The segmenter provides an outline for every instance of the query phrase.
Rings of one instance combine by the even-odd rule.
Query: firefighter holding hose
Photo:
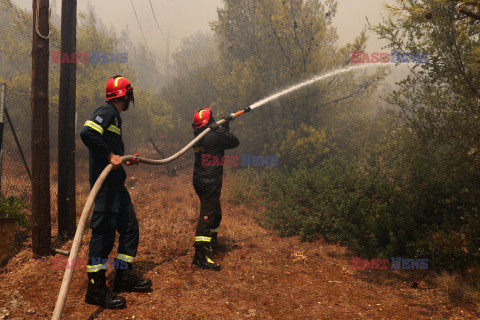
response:
[[[192,264],[201,268],[219,271],[222,267],[207,257],[207,253],[218,246],[218,235],[220,223],[222,219],[222,214],[220,200],[223,176],[223,167],[222,163],[225,150],[235,148],[239,145],[239,141],[233,134],[229,132],[229,121],[233,119],[232,115],[226,118],[224,124],[220,125],[216,123],[212,112],[208,107],[195,113],[194,117],[193,128],[195,137],[208,128],[212,129],[206,135],[193,146],[195,154],[195,160],[193,178],[193,186],[201,202],[199,219],[197,225],[194,244],[195,250],[194,258]],[[205,161],[207,158],[214,161]]]
[[[87,267],[88,285],[85,302],[105,308],[120,308],[126,305],[125,298],[112,292],[106,284],[106,273],[108,257],[113,248],[117,230],[119,234],[118,254],[113,264],[115,268],[114,292],[127,291],[131,292],[148,291],[152,285],[151,280],[141,278],[132,274],[132,264],[136,256],[139,240],[139,231],[138,222],[130,196],[124,184],[126,176],[120,157],[124,155],[124,144],[122,138],[122,120],[119,113],[128,110],[130,102],[134,103],[133,88],[127,79],[118,75],[109,79],[106,86],[106,104],[94,111],[90,119],[86,121],[80,135],[83,142],[89,149],[89,180],[92,188],[104,168],[109,164],[113,164],[113,170],[106,179],[96,198],[93,213],[90,224],[92,231],[89,247],[89,261]],[[125,164],[130,165],[139,163],[136,154],[133,160]]]

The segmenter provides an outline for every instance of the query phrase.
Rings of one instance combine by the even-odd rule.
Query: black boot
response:
[[[132,263],[115,264],[121,267],[116,269],[116,273],[114,281],[114,292],[142,292],[149,291],[152,285],[152,281],[149,279],[143,279],[131,273],[133,267]],[[126,264],[128,266],[127,268],[120,268]]]
[[[211,233],[211,241],[210,245],[213,251],[214,250],[219,250],[224,251],[226,250],[226,246],[218,243],[218,234],[216,231],[215,233]]]
[[[212,232],[211,235],[211,247],[213,248],[217,248],[218,246],[218,232]]]
[[[213,261],[207,257],[206,252],[207,252],[207,248],[210,247],[210,244],[196,244],[195,247],[196,249],[194,257],[192,264],[197,266],[203,269],[208,269],[212,270],[219,271],[221,270],[221,266]]]
[[[110,290],[106,284],[106,279],[105,274],[106,270],[100,270],[100,271],[88,273],[88,277],[89,281],[87,291],[85,298],[85,302],[89,304],[98,305],[102,307],[107,309],[111,309],[122,308],[126,306],[126,301],[124,297],[116,295]]]

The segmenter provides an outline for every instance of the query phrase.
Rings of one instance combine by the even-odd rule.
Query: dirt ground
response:
[[[227,177],[223,201],[224,216],[219,239],[227,248],[215,255],[214,260],[222,264],[222,272],[204,271],[190,267],[193,251],[192,244],[199,202],[191,184],[191,170],[184,170],[176,177],[166,176],[164,170],[140,165],[137,169],[127,169],[129,177],[127,181],[140,223],[141,241],[136,262],[136,272],[153,280],[153,290],[148,293],[126,293],[127,308],[119,310],[104,310],[83,302],[87,284],[85,269],[75,271],[63,318],[68,319],[479,319],[480,315],[473,305],[455,305],[448,302],[445,294],[427,282],[430,275],[422,270],[409,270],[398,272],[391,270],[360,271],[352,268],[351,255],[346,248],[320,240],[313,242],[301,242],[297,237],[281,238],[260,227],[252,216],[262,208],[254,204],[234,205],[226,201],[229,186]],[[0,319],[50,319],[63,277],[63,270],[52,269],[52,258],[33,259],[28,239],[21,251],[0,271]],[[87,182],[78,185],[78,213],[82,209],[88,188]],[[87,245],[91,233],[87,229],[79,258],[87,259]],[[61,248],[69,250],[71,243],[66,243]],[[411,288],[414,280],[419,284],[417,288]],[[106,274],[111,282],[113,273]],[[110,258],[116,257],[115,248]]]

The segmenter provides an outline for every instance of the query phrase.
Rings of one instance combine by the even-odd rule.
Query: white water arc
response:
[[[310,79],[295,85],[276,93],[269,96],[252,104],[249,108],[253,110],[254,109],[277,99],[285,95],[287,95],[304,87],[306,87],[315,83],[333,76],[351,71],[359,70],[364,69],[371,67],[385,67],[388,65],[365,64],[354,66],[351,67],[334,70],[328,73],[316,76]]]

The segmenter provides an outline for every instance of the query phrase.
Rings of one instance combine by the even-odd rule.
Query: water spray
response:
[[[84,206],[78,225],[72,245],[62,283],[51,320],[58,320],[61,318],[65,305],[74,270],[76,265],[78,252],[80,248],[84,230],[96,197],[106,178],[113,169],[112,165],[108,164],[100,175],[92,188]],[[216,123],[220,125],[225,123],[268,103],[273,101],[281,97],[325,79],[337,75],[351,71],[354,71],[371,67],[378,67],[386,65],[360,65],[356,66],[335,70],[325,74],[316,76],[310,79],[271,95],[255,103],[244,109],[232,114]],[[204,137],[211,129],[207,128],[200,134],[183,148],[173,155],[164,159],[155,160],[142,157],[137,157],[139,162],[153,165],[164,165],[177,159],[192,147],[198,141]],[[133,161],[134,155],[127,155],[121,157],[122,162]]]

